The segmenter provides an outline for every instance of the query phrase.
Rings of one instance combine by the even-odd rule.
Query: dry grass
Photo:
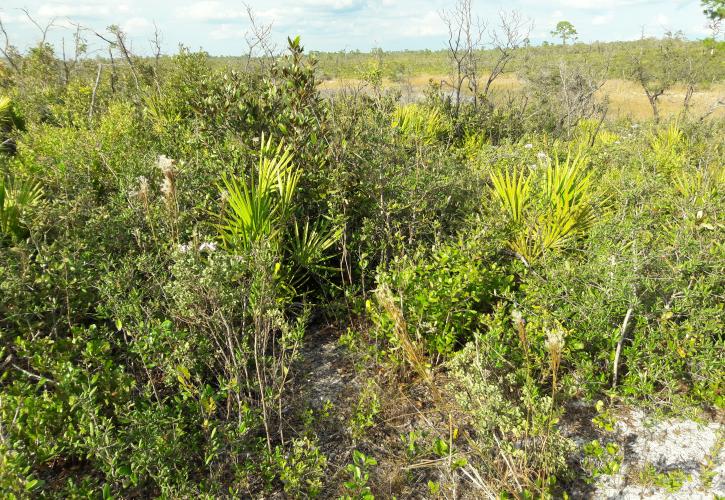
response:
[[[382,285],[376,291],[376,297],[378,301],[394,322],[396,335],[401,347],[404,358],[413,370],[424,380],[432,386],[430,375],[427,368],[427,363],[422,349],[419,343],[412,340],[408,332],[407,323],[404,318],[402,310],[398,305],[391,291],[386,285]]]
[[[613,79],[607,81],[598,94],[599,98],[609,97],[609,119],[628,118],[635,120],[644,120],[652,118],[652,111],[644,92],[636,82],[618,79]],[[430,81],[438,84],[448,80],[447,75],[435,75],[423,74],[410,77],[405,82],[397,82],[387,79],[382,82],[385,89],[399,89],[405,98],[413,100],[420,97]],[[696,92],[691,101],[693,116],[704,115],[717,100],[725,98],[725,81]],[[680,86],[672,89],[660,98],[660,110],[663,118],[671,117],[682,111],[686,88]],[[495,81],[493,87],[494,92],[515,91],[522,88],[523,82],[515,74],[505,74]],[[333,92],[344,88],[359,87],[365,83],[358,79],[335,79],[322,82],[319,88],[324,91]],[[721,107],[710,116],[720,118],[725,117],[725,110]]]
[[[609,96],[610,112],[614,117],[630,117],[634,119],[646,119],[652,117],[652,111],[645,95],[640,86],[635,82],[623,80],[608,80],[599,93],[600,97]],[[718,83],[705,90],[696,92],[691,99],[692,111],[695,116],[705,114],[713,103],[725,96],[725,83]],[[660,98],[660,109],[663,117],[673,116],[682,111],[685,94],[685,88],[680,86],[672,89]],[[725,117],[725,111],[721,108],[712,116]]]

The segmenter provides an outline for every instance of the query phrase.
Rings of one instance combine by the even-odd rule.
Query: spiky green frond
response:
[[[399,129],[405,138],[411,141],[427,145],[432,144],[449,130],[448,124],[440,110],[428,108],[416,103],[398,107],[393,113],[391,125],[394,129]]]
[[[250,249],[255,242],[266,239],[281,256],[286,255],[293,265],[284,265],[287,284],[293,288],[299,285],[312,273],[319,273],[327,268],[323,265],[330,257],[328,251],[340,237],[341,232],[320,221],[312,224],[308,220],[302,225],[294,220],[296,209],[294,199],[302,172],[293,165],[293,153],[281,143],[274,145],[270,139],[263,139],[255,172],[250,173],[249,179],[223,176],[221,188],[225,201],[219,228],[221,238],[227,248],[233,251],[245,251]]]
[[[288,215],[301,173],[291,165],[293,154],[280,143],[274,148],[270,138],[262,141],[256,172],[252,172],[249,179],[224,176],[222,180],[222,190],[226,200],[225,208],[219,228],[222,239],[228,248],[247,248],[254,242],[264,237],[276,239],[278,233],[283,226]]]
[[[523,170],[521,172],[515,171],[511,174],[507,171],[505,173],[499,172],[493,172],[490,176],[493,186],[493,192],[498,198],[501,204],[515,223],[519,223],[521,219],[523,211],[529,200],[531,175],[526,176]]]
[[[24,216],[27,210],[39,204],[43,195],[42,187],[37,183],[29,179],[22,180],[12,177],[0,178],[0,229],[3,239],[8,238],[14,242],[20,239],[27,233],[23,221]]]
[[[535,213],[530,213],[526,210],[531,194],[531,181],[533,174],[526,177],[523,172],[493,173],[491,177],[494,192],[512,221],[518,224],[514,235],[509,244],[510,248],[526,261],[531,263],[549,251],[562,251],[579,238],[587,233],[597,220],[592,199],[591,173],[586,171],[587,159],[580,153],[574,154],[570,151],[564,159],[557,154],[547,168],[545,185],[538,192],[542,199]]]

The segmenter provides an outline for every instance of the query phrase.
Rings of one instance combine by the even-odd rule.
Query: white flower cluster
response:
[[[198,246],[197,250],[200,252],[213,252],[217,250],[217,243],[212,241],[213,242],[203,242]],[[193,245],[190,243],[180,244],[178,249],[180,253],[187,253],[193,249]]]
[[[516,324],[524,323],[525,321],[522,314],[518,309],[515,309],[511,311],[511,315],[513,323]]]
[[[215,242],[204,242],[200,244],[199,249],[200,252],[204,252],[206,251],[211,252],[216,251],[217,247],[217,243]]]
[[[550,331],[547,333],[547,337],[545,341],[545,347],[551,352],[556,352],[561,351],[564,345],[564,333],[560,328],[555,331]]]
[[[175,172],[174,167],[176,161],[164,155],[160,155],[157,160],[157,167],[160,169],[164,176],[161,187],[161,192],[168,198],[175,196]]]
[[[135,197],[139,199],[144,205],[148,203],[149,191],[149,184],[148,179],[144,176],[139,176],[138,179],[139,186],[137,190],[130,190],[129,194],[131,197]]]
[[[175,160],[164,155],[159,155],[157,159],[157,167],[165,174],[174,170]]]

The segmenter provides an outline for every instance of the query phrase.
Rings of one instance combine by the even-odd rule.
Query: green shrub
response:
[[[525,93],[462,105],[457,116],[441,85],[431,85],[424,102],[402,106],[398,93],[383,88],[383,74],[402,75],[400,61],[387,68],[379,50],[364,77],[372,92],[342,91],[329,100],[317,91],[319,69],[295,37],[282,57],[251,59],[244,70],[204,53],[187,51],[153,61],[133,56],[110,67],[94,59],[60,60],[47,42],[21,53],[9,48],[9,69],[0,63],[0,171],[0,489],[12,497],[215,497],[306,496],[341,493],[350,498],[372,498],[373,489],[403,496],[446,494],[464,477],[504,496],[559,496],[571,444],[556,427],[569,402],[594,398],[678,410],[687,406],[722,408],[723,353],[723,132],[722,120],[680,121],[668,127],[596,120],[590,92],[574,115],[567,113],[561,72],[551,65]],[[361,391],[322,409],[342,432],[331,442],[316,429],[304,398],[309,377],[298,360],[328,341],[328,321],[347,331],[342,340],[361,355],[354,365],[372,365]],[[408,437],[381,455],[380,475],[370,473],[376,461],[356,450],[344,471],[340,453],[322,454],[329,446],[378,450],[369,440],[383,434]],[[589,475],[617,468],[620,451],[603,442],[587,445]],[[421,419],[401,429],[398,408],[408,413],[408,395]],[[675,489],[684,478],[673,473],[654,482]],[[391,387],[407,396],[405,405],[386,402]],[[571,47],[564,59],[579,61],[582,47]],[[389,472],[407,462],[398,482]],[[344,373],[346,356],[333,357]],[[436,429],[420,429],[423,419]]]
[[[279,475],[284,487],[284,492],[296,498],[301,496],[313,498],[320,494],[323,486],[327,461],[325,456],[321,453],[316,443],[307,438],[297,438],[292,440],[291,451],[284,453],[281,447],[277,447],[275,451],[276,464],[280,471]]]
[[[482,234],[468,240],[442,245],[428,254],[421,252],[411,257],[405,257],[393,263],[389,272],[381,274],[378,279],[379,284],[387,284],[391,289],[396,300],[400,300],[400,307],[414,339],[424,342],[430,354],[449,355],[470,339],[474,332],[481,328],[483,314],[491,311],[493,306],[512,286],[514,277],[505,266],[498,262],[495,255],[481,244],[486,235]],[[394,336],[386,313],[380,313],[377,324],[387,335]]]

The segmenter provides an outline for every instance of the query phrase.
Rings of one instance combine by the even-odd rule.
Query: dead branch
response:
[[[99,33],[94,31],[95,35],[102,40],[108,43],[109,47],[109,55],[111,55],[111,60],[113,65],[112,50],[114,48],[118,49],[122,56],[126,61],[130,69],[136,87],[139,92],[141,90],[133,55],[127,45],[126,40],[126,34],[116,25],[112,25],[108,27],[108,31],[114,36],[115,40],[107,38]]]
[[[497,29],[492,29],[490,33],[490,44],[497,51],[498,56],[491,70],[486,82],[482,93],[484,97],[488,96],[491,87],[494,81],[505,71],[506,67],[514,57],[516,50],[525,44],[528,40],[533,27],[533,21],[523,18],[521,14],[517,11],[503,12],[499,12],[499,23]]]
[[[4,39],[4,47],[0,48],[0,52],[3,56],[8,62],[15,72],[20,72],[19,62],[15,60],[19,57],[16,49],[10,43],[9,37],[6,30],[1,18],[0,19],[0,34],[2,34]]]
[[[47,34],[50,28],[55,26],[55,22],[56,18],[52,18],[44,27],[34,19],[26,8],[21,8],[21,10],[32,24],[36,26],[41,33],[42,37],[40,43],[42,45],[46,44]]]
[[[440,16],[447,27],[448,35],[448,51],[449,57],[452,63],[453,81],[450,85],[453,89],[455,97],[455,116],[459,113],[463,83],[465,82],[470,72],[467,66],[470,55],[471,48],[469,43],[467,43],[470,38],[466,33],[471,31],[472,15],[471,4],[471,0],[459,0],[451,11],[441,11]]]
[[[245,40],[248,46],[247,59],[245,67],[248,68],[252,60],[256,57],[257,49],[261,49],[261,56],[270,59],[274,59],[277,48],[272,39],[272,33],[273,23],[263,24],[259,22],[250,4],[244,4],[250,24],[250,28],[245,34]]]
[[[633,312],[633,307],[630,306],[627,311],[620,331],[620,337],[616,348],[613,371],[613,380],[612,387],[616,387],[618,378],[618,372],[619,360],[622,348],[627,336],[628,327],[631,316]]]
[[[95,102],[97,91],[100,81],[102,69],[102,65],[99,63],[95,81],[92,92],[88,118],[90,123],[92,120]]]

